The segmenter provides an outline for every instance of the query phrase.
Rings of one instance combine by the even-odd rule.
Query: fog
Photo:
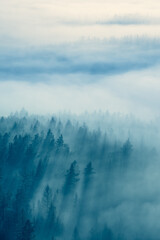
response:
[[[158,240],[160,235],[159,221],[160,217],[160,189],[159,185],[160,153],[160,110],[160,2],[156,0],[137,1],[133,0],[52,0],[28,0],[0,1],[1,6],[0,11],[0,239],[5,240]]]
[[[104,112],[107,110],[111,112],[118,112],[128,114],[132,114],[142,119],[153,119],[159,116],[159,74],[160,76],[159,67],[160,62],[159,55],[159,39],[142,38],[128,38],[120,40],[115,39],[108,41],[94,41],[90,40],[69,44],[57,45],[39,49],[38,47],[25,49],[20,48],[9,50],[2,48],[0,74],[0,92],[1,98],[0,107],[1,115],[6,115],[12,112],[18,111],[24,108],[31,113],[44,114],[51,114],[55,112],[61,112],[65,111],[78,114],[85,112],[92,112],[100,110]]]
[[[3,1],[1,0],[0,21],[1,33],[0,35],[1,45],[15,45],[17,46],[38,45],[42,46],[50,44],[69,41],[76,41],[83,37],[86,38],[98,38],[103,40],[105,38],[116,37],[120,38],[126,36],[143,36],[145,35],[154,37],[159,35],[160,30],[159,19],[159,8],[160,6],[159,1],[135,1],[131,0],[125,1],[116,1],[118,0],[110,1],[75,1],[65,0],[59,1],[55,0],[51,1],[35,1],[25,0],[23,1],[17,0],[13,2],[9,0]],[[94,26],[88,26],[88,22],[95,23],[104,23],[102,24],[91,24]],[[84,26],[80,26],[78,22],[82,22]],[[69,26],[69,22],[75,23]]]
[[[45,114],[50,114],[56,112],[62,112],[66,111],[79,114],[85,112],[85,111],[92,112],[100,110],[105,112],[107,110],[111,112],[116,112],[132,114],[144,120],[147,119],[153,119],[159,116],[159,81],[158,76],[151,76],[152,72],[158,69],[152,69],[152,71],[143,71],[139,73],[122,74],[122,76],[104,78],[103,76],[100,82],[92,84],[66,84],[62,85],[50,82],[48,83],[34,83],[14,81],[10,81],[0,82],[0,90],[1,100],[0,107],[1,115],[7,115],[11,112],[14,112],[23,108],[27,109],[30,113]],[[85,80],[83,79],[87,76],[80,75],[76,78]],[[69,75],[67,79],[75,79],[75,76]]]

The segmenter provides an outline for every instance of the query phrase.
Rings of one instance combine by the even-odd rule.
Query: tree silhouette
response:
[[[33,225],[30,221],[31,220],[27,220],[25,223],[25,224],[22,230],[22,235],[21,240],[34,240],[35,238],[35,229]]]
[[[124,144],[122,148],[122,152],[124,157],[128,158],[129,157],[131,153],[133,148],[131,143],[129,139],[124,143]]]
[[[75,190],[76,185],[79,180],[78,175],[79,177],[79,173],[77,163],[78,162],[74,161],[71,164],[70,168],[71,169],[67,170],[65,181],[64,188],[63,186],[63,191],[64,195],[66,195],[70,193]]]
[[[93,163],[89,162],[84,170],[84,187],[87,188],[89,184],[90,183],[93,176],[93,174],[95,174],[94,170],[92,166],[92,164]]]
[[[52,201],[52,191],[50,187],[48,186],[50,185],[47,185],[44,190],[42,198],[42,204],[44,216],[48,216],[50,208]]]

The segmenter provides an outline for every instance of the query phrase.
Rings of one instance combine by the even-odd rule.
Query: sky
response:
[[[91,112],[100,110],[114,112],[120,112],[126,114],[133,114],[140,118],[147,119],[151,119],[159,116],[160,90],[160,84],[159,80],[160,74],[160,16],[159,12],[160,6],[160,2],[156,0],[141,1],[125,0],[93,0],[48,0],[44,1],[40,0],[17,0],[13,1],[9,0],[0,0],[1,7],[0,10],[0,115],[6,115],[24,108],[30,113],[42,114],[51,113],[62,111],[67,111],[78,114],[86,111]]]

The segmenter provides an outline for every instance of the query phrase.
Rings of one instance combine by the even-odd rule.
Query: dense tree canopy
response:
[[[42,117],[21,117],[14,115],[6,118],[2,117],[0,120],[0,239],[5,240],[51,240],[55,239],[80,240],[101,240],[136,239],[136,232],[137,230],[141,239],[146,239],[146,235],[142,233],[140,229],[133,230],[133,220],[127,220],[126,210],[135,208],[132,204],[136,195],[139,200],[139,190],[134,190],[138,181],[143,182],[142,178],[139,174],[142,170],[147,171],[152,158],[152,166],[157,160],[159,155],[155,148],[145,145],[142,140],[136,143],[133,136],[124,138],[122,134],[118,139],[108,124],[108,131],[103,131],[99,129],[91,129],[85,124],[80,124],[72,119],[60,119],[53,117],[49,120]],[[149,194],[146,188],[146,199]],[[130,204],[130,208],[124,208]],[[152,236],[147,239],[154,239]]]

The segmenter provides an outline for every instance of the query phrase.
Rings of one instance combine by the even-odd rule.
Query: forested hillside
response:
[[[53,240],[57,239],[68,240],[117,240],[134,239],[138,240],[159,239],[160,233],[160,188],[159,184],[160,164],[157,133],[159,128],[154,127],[150,128],[148,124],[142,124],[131,118],[123,120],[119,117],[106,115],[101,119],[103,127],[94,128],[93,119],[88,119],[88,123],[77,122],[76,118],[66,116],[61,118],[54,116],[50,118],[31,116],[24,116],[14,115],[0,118],[0,240]]]

